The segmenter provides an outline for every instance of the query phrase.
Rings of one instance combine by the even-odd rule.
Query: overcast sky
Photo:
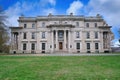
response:
[[[120,27],[120,0],[0,0],[0,6],[2,6],[5,11],[7,16],[8,16],[9,25],[12,26],[18,26],[18,22],[17,21],[18,17],[22,14],[24,14],[24,16],[28,16],[33,17],[41,15],[48,15],[49,13],[56,14],[56,15],[61,14],[66,15],[72,12],[75,15],[80,15],[91,16],[95,16],[97,14],[101,14],[106,21],[111,27],[112,25],[112,29],[111,29],[115,36],[115,38],[113,42],[116,44],[118,44],[118,37],[119,39],[118,30]]]

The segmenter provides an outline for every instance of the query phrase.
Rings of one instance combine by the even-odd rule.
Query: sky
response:
[[[8,17],[8,23],[6,23],[10,26],[18,26],[18,22],[17,21],[19,17],[19,16],[23,15],[27,17],[34,17],[39,16],[41,15],[46,16],[50,13],[52,13],[54,15],[67,15],[72,12],[75,15],[93,16],[96,16],[96,14],[100,14],[106,21],[108,24],[109,25],[113,27],[111,29],[114,34],[115,38],[113,41],[113,42],[116,47],[119,43],[118,40],[120,36],[119,37],[118,30],[120,27],[120,0],[0,0],[0,5],[3,9]]]

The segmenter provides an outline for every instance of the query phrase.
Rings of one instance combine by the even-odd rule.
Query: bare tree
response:
[[[2,8],[0,6],[0,52],[8,52],[9,50],[9,46],[7,44],[9,39],[8,32],[8,28],[5,24],[5,22],[7,18],[7,16],[5,16],[5,14]]]

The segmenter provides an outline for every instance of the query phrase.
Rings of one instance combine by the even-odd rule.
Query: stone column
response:
[[[68,32],[68,50],[70,54],[71,50],[71,47],[70,49],[71,43],[70,45],[71,42],[71,38],[70,40],[71,36],[70,38],[71,33],[70,35],[70,29]]]
[[[55,38],[56,42],[56,52],[58,49],[58,31],[56,29],[56,40]]]
[[[64,51],[66,51],[66,30],[64,30]]]
[[[53,31],[51,31],[51,47],[52,45],[51,49],[51,53],[53,53],[54,48],[54,44],[53,41],[54,43],[53,39],[54,41],[53,35]]]

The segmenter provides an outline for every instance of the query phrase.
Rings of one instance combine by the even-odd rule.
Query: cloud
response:
[[[96,15],[97,13],[101,13],[99,14],[103,15],[103,17],[107,20],[108,24],[109,24],[113,26],[118,26],[120,29],[119,25],[120,26],[119,18],[120,16],[120,8],[119,10],[120,7],[119,2],[120,4],[120,0],[90,0],[90,2],[89,2],[87,7],[90,9],[92,9],[88,12],[90,16],[91,15]]]
[[[10,6],[5,12],[7,16],[8,14],[8,22],[10,22],[6,24],[9,26],[18,26],[18,21],[17,21],[21,14],[26,15],[24,16],[29,16],[32,17],[30,16],[44,15],[48,15],[48,13],[53,13],[53,14],[57,11],[53,8],[55,7],[47,6],[49,4],[53,6],[55,6],[56,2],[55,0],[40,0],[39,2],[37,1],[31,2],[23,0],[22,2],[19,1],[12,6]],[[43,3],[44,6],[42,6]]]
[[[69,8],[67,9],[66,13],[68,14],[72,13],[76,15],[79,14],[80,9],[84,6],[83,5],[79,0],[75,1],[72,2],[74,3],[71,3]]]

